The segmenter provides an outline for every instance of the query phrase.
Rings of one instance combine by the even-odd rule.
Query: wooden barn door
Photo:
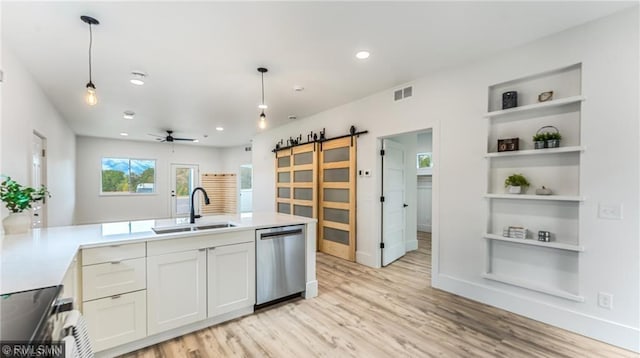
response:
[[[346,137],[322,142],[319,158],[319,195],[320,199],[319,206],[319,251],[351,261],[355,261],[356,239],[356,137]]]

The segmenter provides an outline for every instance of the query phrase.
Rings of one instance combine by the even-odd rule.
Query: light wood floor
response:
[[[419,248],[384,269],[373,269],[319,253],[317,257],[317,273],[319,284],[319,296],[309,300],[296,300],[258,312],[252,315],[212,327],[129,354],[124,357],[316,357],[567,357],[639,357],[633,353],[495,308],[474,302],[430,287],[431,264],[431,246],[429,233],[419,233]]]

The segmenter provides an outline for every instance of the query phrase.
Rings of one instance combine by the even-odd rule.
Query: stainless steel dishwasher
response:
[[[306,282],[305,277],[305,225],[295,225],[256,230],[256,306],[277,301],[305,291]]]

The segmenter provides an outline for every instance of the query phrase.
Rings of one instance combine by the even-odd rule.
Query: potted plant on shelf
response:
[[[45,197],[50,197],[50,193],[44,185],[37,189],[29,187],[23,186],[7,176],[0,184],[0,199],[11,213],[3,221],[4,230],[6,234],[14,234],[27,232],[31,227],[31,214],[27,210],[32,208],[32,204],[39,201],[44,201]]]
[[[546,144],[547,133],[546,132],[544,133],[537,133],[537,134],[533,136],[534,148],[537,149],[544,149]]]
[[[554,132],[556,133],[547,133],[546,142],[547,149],[548,148],[556,148],[560,147],[560,141],[562,137],[560,133],[558,132]]]
[[[521,174],[517,173],[511,175],[505,179],[505,186],[510,194],[520,194],[526,192],[526,191],[530,184],[526,178]]]
[[[556,127],[552,126],[542,126],[536,133],[533,137],[534,147],[535,149],[552,148],[558,148],[560,145],[560,141],[562,137],[559,131]],[[550,129],[554,131],[545,130]]]

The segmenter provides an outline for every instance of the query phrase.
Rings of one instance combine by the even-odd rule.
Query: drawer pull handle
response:
[[[122,260],[114,260],[116,261],[111,261],[111,264],[120,264]]]
[[[197,250],[201,252],[206,251],[206,248],[200,248],[202,249],[199,249]]]
[[[121,295],[115,295],[110,297],[112,298],[110,299],[117,299],[121,297]]]
[[[115,248],[117,247],[120,247],[122,245],[116,244],[112,245],[108,246],[110,247]]]
[[[217,248],[215,247],[210,247],[207,249],[211,250],[215,250]]]

